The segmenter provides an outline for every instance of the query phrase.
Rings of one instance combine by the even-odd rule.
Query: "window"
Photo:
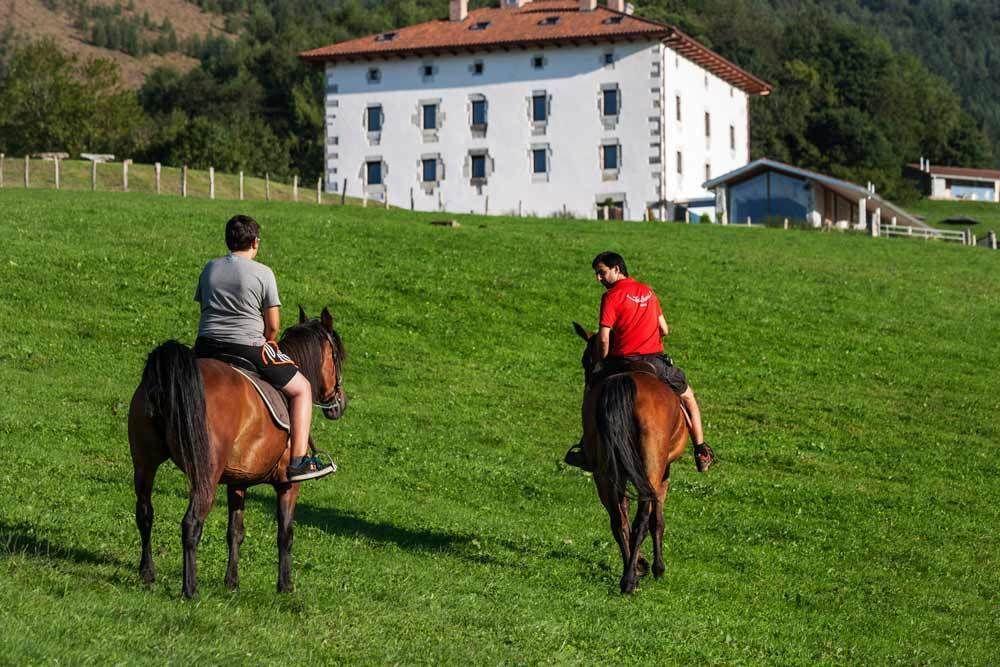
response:
[[[681,99],[680,95],[676,95],[675,98],[676,120],[681,123],[682,118],[681,103]]]
[[[422,66],[422,73],[424,77],[432,77],[434,74],[434,69],[433,65],[426,64]]]
[[[683,166],[682,153],[679,151],[677,151],[676,156],[676,166],[678,174],[683,174]]]
[[[367,81],[370,83],[378,83],[381,79],[381,73],[379,68],[369,68],[367,72]]]
[[[383,123],[382,108],[380,105],[368,106],[366,112],[366,126],[368,132],[381,132]]]
[[[734,125],[730,125],[729,131],[730,141],[730,146],[731,150],[736,150],[736,131]]]
[[[559,24],[560,16],[547,16],[537,23],[541,26],[553,26]]]
[[[422,160],[422,181],[425,183],[437,182],[437,159],[431,158]]]
[[[535,69],[540,69],[544,68],[545,62],[543,56],[532,56],[532,67]]]
[[[608,144],[602,146],[602,168],[606,171],[618,171],[620,162],[619,157],[620,157],[619,152],[620,148],[619,144]]]
[[[616,88],[607,88],[602,91],[603,101],[603,116],[617,116],[619,112],[619,90]]]
[[[392,41],[397,36],[397,32],[387,32],[378,35],[374,38],[376,42],[383,42]]]
[[[478,181],[486,181],[486,155],[482,154],[475,154],[470,156],[471,158],[471,179]]]
[[[484,63],[481,61],[474,61],[472,68],[472,73],[475,75],[479,75],[483,74],[484,70]]]
[[[382,161],[368,161],[366,164],[366,185],[382,185]]]
[[[474,99],[472,102],[472,127],[475,129],[484,129],[487,124],[487,104],[485,99]]]
[[[705,134],[706,138],[711,137],[711,118],[709,112],[705,112],[704,116],[705,126]]]
[[[615,15],[610,17],[603,20],[602,23],[612,25],[618,24],[622,23],[624,16],[622,15]]]
[[[605,52],[603,57],[603,61],[605,65],[612,65],[615,61],[614,57],[614,53],[609,51],[610,52]]]
[[[486,29],[490,25],[490,21],[480,21],[482,22],[477,22],[470,26],[468,30],[475,31],[481,31]]]
[[[532,96],[532,122],[546,122],[548,114],[547,93],[537,93]]]
[[[532,150],[532,170],[534,174],[544,174],[548,172],[547,148],[536,148]]]
[[[422,128],[425,130],[437,130],[437,104],[424,104],[422,108]]]

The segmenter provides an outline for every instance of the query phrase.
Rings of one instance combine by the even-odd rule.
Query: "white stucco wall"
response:
[[[364,161],[378,157],[387,166],[383,176],[391,206],[409,207],[412,193],[415,209],[499,214],[517,212],[547,216],[565,211],[578,217],[596,217],[596,203],[608,196],[625,196],[627,219],[643,220],[647,206],[661,200],[682,200],[712,195],[703,190],[706,160],[711,160],[713,175],[746,163],[746,95],[711,75],[707,90],[703,70],[682,58],[678,69],[671,52],[658,42],[554,48],[329,65],[326,70],[326,188],[339,193],[346,177],[348,196],[362,196]],[[494,169],[483,187],[473,186],[466,171],[469,149],[487,149]],[[435,141],[429,141],[417,123],[421,100],[439,100],[443,119]],[[602,85],[617,84],[621,92],[621,108],[616,123],[607,127],[598,108]],[[615,180],[602,173],[600,158],[601,143],[615,139],[621,144],[621,167]],[[445,178],[430,192],[421,183],[420,158],[439,153]],[[488,128],[484,137],[474,136],[470,128],[471,95],[482,95],[488,103]],[[530,97],[543,89],[550,97],[550,117],[542,133],[530,121]],[[380,103],[385,118],[378,144],[373,146],[364,127],[365,108]],[[551,168],[547,179],[531,174],[531,147],[548,144]],[[683,123],[674,123],[674,90],[682,90]],[[706,109],[712,110],[713,136],[706,142],[703,115]],[[677,178],[675,159],[677,149],[684,151],[685,173]],[[378,68],[382,77],[378,83],[367,82],[368,69]],[[736,127],[736,151],[729,148],[729,124]],[[535,55],[545,58],[545,67],[538,71],[531,63]],[[603,64],[606,52],[615,54],[613,67]],[[483,61],[483,74],[472,74],[475,61]],[[424,64],[435,68],[431,78],[422,75]]]
[[[711,177],[716,177],[743,166],[749,162],[748,114],[748,95],[670,49],[664,48],[664,77],[666,94],[666,190],[668,199],[679,201],[711,197],[712,193],[701,186],[708,179],[705,166],[710,165]],[[711,136],[705,136],[705,113],[710,113]],[[682,155],[682,172],[678,173],[677,152]],[[677,100],[680,96],[681,120],[677,121]],[[731,126],[735,135],[732,149],[730,138]]]

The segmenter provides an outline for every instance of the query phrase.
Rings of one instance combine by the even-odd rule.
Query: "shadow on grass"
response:
[[[52,565],[61,563],[79,566],[88,573],[82,576],[88,579],[102,579],[113,585],[128,584],[132,579],[127,573],[135,567],[114,556],[93,551],[79,547],[57,542],[41,534],[37,527],[27,522],[12,523],[0,519],[0,559],[13,559],[22,557]],[[98,567],[110,567],[115,568],[114,572],[100,571]]]

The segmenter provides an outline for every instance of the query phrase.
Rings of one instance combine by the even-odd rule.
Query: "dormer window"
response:
[[[621,24],[624,17],[623,15],[615,15],[604,19],[602,23],[606,24],[613,25]]]
[[[397,32],[387,32],[378,35],[374,38],[376,42],[385,42],[392,41],[397,36]]]
[[[560,17],[558,16],[548,16],[538,22],[538,25],[543,26],[551,26],[555,25],[559,23]]]
[[[469,30],[474,31],[481,31],[486,29],[490,25],[490,21],[481,21],[475,23],[469,27]]]

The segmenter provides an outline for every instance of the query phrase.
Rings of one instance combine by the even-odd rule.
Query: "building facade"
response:
[[[707,178],[745,164],[749,156],[749,97],[769,93],[770,87],[675,29],[584,0],[522,0],[468,13],[463,2],[453,0],[450,18],[309,51],[300,57],[324,66],[326,86],[326,190],[421,210],[551,216],[618,217],[634,220],[672,217],[676,207],[713,196],[701,186]]]
[[[908,164],[905,173],[906,177],[926,196],[933,199],[992,202],[1000,202],[1000,170],[995,170],[931,165],[929,161],[921,160],[920,164]]]

